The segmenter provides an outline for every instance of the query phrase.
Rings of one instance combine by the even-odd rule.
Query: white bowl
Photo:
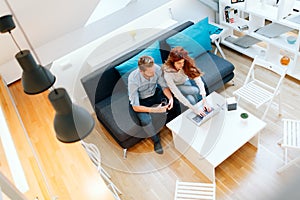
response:
[[[288,43],[290,44],[294,44],[295,43],[297,38],[294,36],[289,36],[286,38]]]

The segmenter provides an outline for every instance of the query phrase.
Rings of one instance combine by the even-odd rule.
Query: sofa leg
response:
[[[123,158],[126,159],[127,157],[127,149],[123,149]]]

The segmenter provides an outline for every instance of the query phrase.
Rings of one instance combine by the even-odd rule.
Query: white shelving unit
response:
[[[226,32],[221,43],[241,53],[253,58],[257,55],[259,55],[272,64],[281,65],[280,60],[283,55],[289,56],[291,61],[286,67],[288,67],[288,75],[300,80],[300,51],[299,53],[300,45],[300,11],[299,13],[300,4],[300,0],[279,0],[278,4],[274,1],[273,5],[264,0],[246,0],[243,2],[231,3],[231,0],[220,0],[219,7],[219,23],[223,26],[227,27]],[[269,23],[278,23],[292,28],[293,30],[285,33],[273,38],[269,38],[255,32],[258,29],[268,24]],[[247,34],[262,41],[248,48],[242,48],[232,43],[225,40],[226,36],[237,37]],[[294,44],[289,44],[287,41],[287,36],[294,35],[297,39]],[[230,10],[229,15],[225,16],[225,9]],[[298,16],[299,16],[299,20],[296,23],[295,20],[290,20]],[[249,28],[243,30],[238,27],[247,26]]]

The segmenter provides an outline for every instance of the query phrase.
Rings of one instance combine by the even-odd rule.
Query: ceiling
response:
[[[13,14],[17,28],[12,31],[12,33],[21,47],[28,47],[19,27],[18,22],[20,23],[27,37],[30,38],[30,42],[34,48],[39,47],[52,40],[84,26],[100,0],[88,0],[88,4],[86,0],[50,0],[28,0],[24,1],[14,0],[0,0],[0,15],[2,16],[6,14]],[[17,50],[8,34],[5,34],[0,36],[0,48],[1,52],[0,57],[0,64],[4,63],[11,59],[11,55],[16,54]],[[10,11],[9,6],[12,8],[13,13]]]

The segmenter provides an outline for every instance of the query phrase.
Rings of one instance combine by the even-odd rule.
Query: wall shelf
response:
[[[280,58],[284,55],[288,55],[291,60],[288,66],[288,75],[300,80],[300,51],[299,53],[300,45],[300,17],[299,13],[292,10],[297,5],[295,0],[280,0],[278,4],[274,3],[273,4],[258,0],[246,0],[243,2],[231,4],[231,1],[227,0],[220,0],[219,7],[219,20],[221,25],[227,27],[227,31],[226,36],[237,37],[241,35],[247,34],[262,41],[259,45],[257,44],[245,49],[231,43],[223,39],[221,43],[243,54],[253,58],[257,55],[263,55],[267,61],[275,65],[280,65]],[[271,38],[266,37],[256,32],[256,30],[265,26],[270,23],[278,23],[290,27],[292,30],[279,35],[279,36]],[[225,14],[225,10],[230,10],[228,9],[235,10],[236,15],[228,15],[235,19],[228,19],[227,14]],[[297,39],[294,44],[289,44],[287,41],[287,37],[291,35],[295,36]],[[240,30],[238,26],[246,25],[249,27],[245,30]]]

